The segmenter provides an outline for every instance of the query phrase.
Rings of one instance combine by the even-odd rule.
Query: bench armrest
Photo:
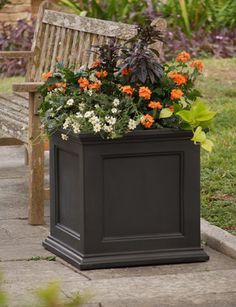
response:
[[[31,51],[0,51],[0,58],[28,58],[32,56],[33,56],[33,52]]]
[[[25,92],[34,93],[38,91],[39,87],[43,85],[45,83],[43,82],[26,82],[22,83],[17,83],[13,84],[12,89],[13,87],[13,91],[18,92]]]

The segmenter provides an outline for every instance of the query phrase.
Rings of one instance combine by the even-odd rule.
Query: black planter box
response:
[[[123,139],[109,140],[104,140],[99,137],[88,134],[75,135],[71,134],[68,141],[63,141],[58,133],[52,137],[50,146],[51,196],[51,234],[43,243],[44,247],[80,269],[88,269],[140,265],[205,261],[210,259],[201,247],[200,240],[200,153],[199,146],[192,144],[190,132],[164,129],[160,130],[139,131],[126,135]]]

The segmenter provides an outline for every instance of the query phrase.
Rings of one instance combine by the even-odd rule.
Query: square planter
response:
[[[138,131],[131,133],[120,139],[112,140],[104,140],[98,136],[88,134],[70,135],[68,141],[63,141],[59,132],[53,135],[50,146],[51,216],[50,236],[43,242],[44,247],[80,269],[89,269],[140,265],[205,261],[210,259],[201,247],[200,238],[200,149],[190,140],[192,136],[190,132],[165,129],[160,130]]]

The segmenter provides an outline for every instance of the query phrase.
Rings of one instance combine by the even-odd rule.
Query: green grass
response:
[[[236,58],[232,59],[212,59],[204,60],[204,73],[197,85],[204,95],[204,99],[209,102],[210,107],[218,112],[213,129],[209,135],[214,140],[215,146],[213,151],[210,155],[202,150],[201,166],[201,180],[202,216],[210,222],[235,234],[236,234]],[[20,76],[15,78],[0,79],[0,92],[11,92],[11,83],[24,81]]]
[[[9,78],[0,78],[0,93],[11,93],[12,89],[12,85],[13,83],[17,83],[24,82],[24,77],[13,77]]]
[[[198,88],[202,91],[205,100],[209,102],[209,106],[218,112],[211,132],[209,135],[215,143],[214,150],[210,155],[202,151],[201,164],[201,178],[202,216],[210,222],[235,234],[236,234],[236,58],[232,59],[225,59],[221,60],[211,59],[204,61],[205,67],[204,75],[198,83]]]

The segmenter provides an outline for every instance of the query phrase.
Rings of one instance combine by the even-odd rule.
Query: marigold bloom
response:
[[[134,91],[134,89],[130,86],[122,86],[121,89],[122,92],[128,94],[128,95],[132,95]]]
[[[64,89],[65,90],[67,86],[67,84],[63,82],[57,82],[56,84],[55,82],[55,87]]]
[[[130,69],[132,68],[124,68],[124,70],[123,68],[121,72],[123,76],[126,76],[130,74],[132,70]]]
[[[170,100],[171,99],[172,100],[176,100],[180,99],[183,95],[183,94],[182,90],[178,89],[172,89],[171,94]]]
[[[89,84],[88,87],[90,89],[94,89],[99,90],[100,88],[100,83],[96,82],[92,84]]]
[[[95,60],[97,61],[93,62],[90,68],[93,69],[94,69],[100,66],[101,62],[99,60]]]
[[[55,87],[53,84],[52,86],[48,86],[47,90],[50,91],[52,91]]]
[[[43,73],[42,75],[42,79],[46,81],[48,80],[48,78],[52,77],[53,73],[51,72],[46,72],[48,73]]]
[[[87,88],[89,86],[89,82],[87,78],[80,77],[77,82],[78,82],[78,83],[81,89],[82,88]]]
[[[161,109],[162,107],[161,103],[158,101],[159,102],[151,101],[148,105],[150,108],[155,109]]]
[[[190,54],[184,51],[183,51],[179,54],[178,55],[176,58],[176,61],[179,62],[186,62],[190,60]]]
[[[96,77],[101,78],[103,78],[107,76],[108,74],[108,72],[106,71],[98,71],[100,72],[96,72],[95,76],[96,74]]]
[[[201,72],[202,72],[203,68],[203,64],[202,61],[198,60],[194,60],[190,65],[190,67],[197,68],[198,71]]]
[[[145,86],[139,88],[139,97],[141,97],[147,100],[149,100],[151,96],[152,92],[151,91],[148,87],[143,87]]]
[[[175,84],[180,86],[181,85],[186,84],[188,79],[187,78],[187,77],[181,74],[174,72],[170,72],[169,76],[175,83]]]
[[[168,108],[173,112],[174,110],[174,106],[172,105],[171,104]]]
[[[148,114],[144,115],[141,119],[141,124],[146,128],[151,128],[152,124],[153,126],[154,120],[154,119],[151,115]]]

